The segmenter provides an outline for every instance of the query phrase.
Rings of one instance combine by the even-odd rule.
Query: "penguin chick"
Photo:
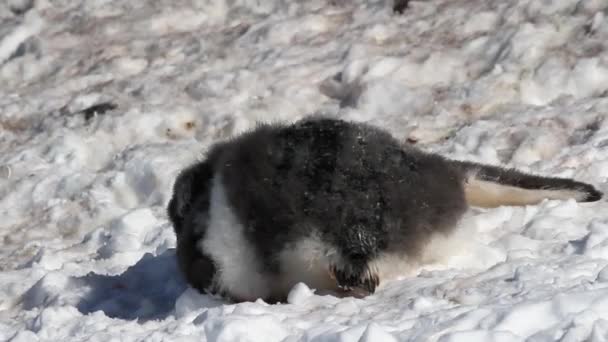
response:
[[[313,288],[350,294],[372,294],[395,265],[391,260],[414,260],[422,254],[430,239],[437,234],[448,235],[454,230],[469,205],[487,207],[534,204],[546,199],[575,199],[582,202],[598,201],[603,195],[591,185],[568,179],[537,176],[499,167],[451,160],[401,144],[385,131],[369,125],[325,118],[313,118],[286,125],[261,125],[249,132],[211,147],[205,159],[183,170],[176,179],[172,197],[168,205],[168,215],[176,233],[178,263],[189,284],[200,291],[221,294],[235,301],[253,301],[259,298],[272,302],[284,300],[293,285],[302,282]]]

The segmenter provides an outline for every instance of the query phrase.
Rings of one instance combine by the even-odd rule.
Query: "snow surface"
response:
[[[448,248],[454,255],[403,274],[402,279],[384,284],[375,295],[362,299],[321,296],[301,283],[292,290],[287,304],[269,305],[261,301],[232,305],[189,289],[177,271],[174,258],[175,239],[164,210],[176,172],[202,154],[211,143],[255,126],[256,121],[292,121],[316,112],[376,124],[389,130],[397,137],[455,158],[506,164],[525,170],[588,181],[608,191],[608,0],[412,0],[402,15],[392,13],[391,0],[160,0],[156,1],[84,0],[9,0],[0,2],[0,341],[395,341],[608,341],[608,207],[605,201],[583,205],[570,201],[547,201],[535,206],[472,210],[460,248]]]

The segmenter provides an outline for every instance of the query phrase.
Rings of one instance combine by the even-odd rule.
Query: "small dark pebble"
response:
[[[409,2],[411,0],[394,0],[393,10],[395,13],[402,14],[408,8]]]
[[[93,117],[96,115],[100,115],[106,113],[106,112],[117,108],[117,105],[113,103],[107,102],[103,102],[105,103],[100,103],[84,109],[78,112],[83,114],[86,121],[88,121]]]

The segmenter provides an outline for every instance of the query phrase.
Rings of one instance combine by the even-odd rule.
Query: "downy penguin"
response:
[[[311,118],[287,125],[263,124],[249,132],[212,146],[203,161],[197,162],[181,172],[175,182],[172,197],[168,205],[168,215],[176,233],[178,263],[189,284],[200,291],[221,294],[235,301],[252,301],[260,298],[271,302],[284,300],[293,285],[302,282],[315,289],[363,295],[373,293],[391,266],[391,260],[418,258],[434,235],[451,233],[469,206],[494,207],[504,205],[524,205],[537,203],[545,199],[575,199],[582,202],[598,201],[603,195],[591,185],[569,179],[537,176],[511,169],[451,160],[400,143],[384,130],[365,124],[326,118]]]

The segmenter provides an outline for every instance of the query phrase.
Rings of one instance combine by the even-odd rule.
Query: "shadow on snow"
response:
[[[83,277],[78,278],[77,282],[90,289],[87,294],[83,296],[76,306],[81,313],[86,314],[101,310],[109,317],[145,322],[149,320],[164,319],[175,313],[176,301],[188,287],[178,268],[175,257],[175,251],[171,249],[157,256],[147,253],[138,262],[119,275],[103,275],[91,273]],[[210,298],[200,304],[207,303],[212,307],[221,303]],[[191,306],[185,303],[186,308]],[[195,294],[200,297],[209,297],[199,295]],[[189,300],[188,295],[184,300]]]

